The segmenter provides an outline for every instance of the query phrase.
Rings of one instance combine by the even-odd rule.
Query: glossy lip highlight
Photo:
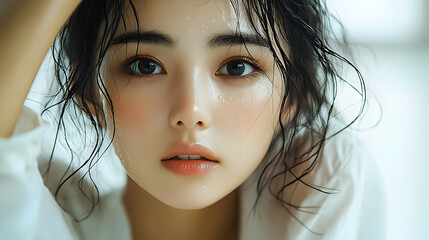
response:
[[[168,170],[176,174],[184,176],[198,176],[205,175],[213,169],[219,166],[219,162],[211,150],[201,145],[197,144],[187,144],[182,143],[175,145],[161,161],[162,165]],[[199,155],[204,159],[188,160],[179,159],[177,155]]]
[[[206,174],[212,170],[213,169],[219,166],[219,163],[214,161],[202,160],[183,160],[174,159],[170,160],[165,160],[161,161],[162,165],[168,170],[176,174],[184,176],[201,176]]]

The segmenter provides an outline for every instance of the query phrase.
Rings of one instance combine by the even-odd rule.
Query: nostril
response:
[[[204,127],[205,125],[202,121],[198,121],[194,126],[195,126],[195,125],[200,127]],[[176,124],[178,126],[185,126],[185,123],[182,121],[177,121]]]

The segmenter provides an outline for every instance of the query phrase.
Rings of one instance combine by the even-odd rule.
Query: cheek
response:
[[[115,140],[115,148],[125,150],[130,154],[136,155],[147,154],[147,151],[143,151],[142,146],[150,146],[157,138],[158,132],[166,122],[165,101],[163,98],[156,98],[151,94],[146,93],[141,90],[131,88],[121,92],[112,99],[113,102],[116,133]],[[139,156],[133,156],[133,159]]]
[[[150,116],[147,112],[151,112],[155,109],[151,109],[151,105],[147,101],[146,99],[142,99],[142,97],[134,97],[130,95],[125,94],[121,94],[121,97],[116,99],[113,101],[114,105],[116,126],[118,131],[122,131],[133,132],[130,130],[142,129],[140,130],[145,130],[153,121]]]
[[[244,178],[250,175],[263,158],[271,142],[277,122],[280,98],[273,92],[271,83],[260,84],[239,96],[233,96],[233,94],[221,96],[214,114],[216,126],[216,130],[221,133],[218,140],[224,143],[222,147],[222,152],[226,153],[228,157],[234,160],[227,163],[232,171],[230,175]]]
[[[167,99],[160,94],[161,90],[157,89],[160,87],[150,88],[146,88],[137,84],[130,84],[118,92],[112,100],[114,106],[116,126],[118,131],[126,131],[131,134],[143,131],[148,132],[160,123],[159,119],[165,114],[164,111]]]
[[[230,135],[235,133],[236,137],[244,139],[248,134],[253,135],[264,135],[271,136],[277,118],[279,103],[278,97],[274,96],[271,85],[267,84],[259,84],[259,85],[240,94],[228,93],[228,92],[218,96],[219,100],[213,114],[214,120],[221,129]]]

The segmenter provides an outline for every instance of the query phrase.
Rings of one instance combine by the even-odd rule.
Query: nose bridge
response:
[[[211,123],[211,114],[208,100],[210,99],[209,86],[207,79],[207,75],[204,70],[196,64],[192,64],[191,66],[183,67],[181,72],[175,76],[172,81],[176,81],[173,85],[173,101],[172,108],[170,112],[170,124],[176,128],[192,128],[196,127],[207,128]]]

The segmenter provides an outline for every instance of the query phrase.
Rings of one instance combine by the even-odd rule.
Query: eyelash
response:
[[[220,68],[216,71],[215,75],[222,75],[227,77],[227,78],[247,80],[252,80],[264,73],[265,71],[262,66],[257,60],[242,56],[238,56],[236,57],[232,57],[226,60],[222,63]],[[243,76],[234,76],[223,74],[216,74],[220,69],[227,64],[234,61],[238,61],[243,62],[248,64],[252,67],[254,71],[250,73]],[[165,71],[164,67],[156,58],[149,56],[145,55],[143,56],[135,56],[128,59],[122,64],[123,69],[129,74],[133,76],[142,77],[153,77],[160,74],[150,74],[146,75],[137,73],[131,69],[131,65],[135,63],[140,60],[144,60],[146,59],[154,62],[160,66]]]
[[[236,76],[224,75],[232,79],[236,79],[238,78],[244,80],[253,80],[265,72],[262,65],[256,59],[252,59],[244,56],[238,56],[236,57],[232,57],[225,60],[221,65],[221,67],[222,67],[227,64],[234,61],[240,61],[249,64],[254,70],[253,72],[243,76]]]
[[[122,65],[122,67],[126,72],[127,73],[134,77],[134,76],[141,77],[150,77],[140,74],[137,73],[131,69],[131,65],[135,63],[140,60],[149,60],[154,62],[161,66],[161,67],[165,72],[165,68],[160,62],[160,61],[153,57],[146,55],[141,56],[134,56],[126,60],[125,61]],[[151,77],[155,76],[153,75],[159,75],[157,74],[152,74]]]

